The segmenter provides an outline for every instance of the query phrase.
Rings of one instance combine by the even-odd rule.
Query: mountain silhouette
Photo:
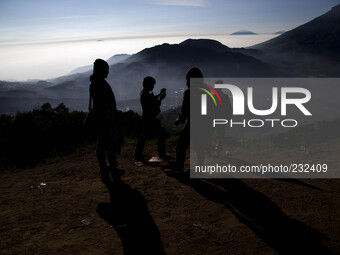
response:
[[[240,49],[231,49],[217,41],[205,39],[197,40],[189,39],[179,44],[164,44],[145,49],[129,57],[124,57],[122,62],[116,63],[110,65],[110,71],[107,81],[112,87],[117,99],[119,107],[119,101],[124,101],[138,98],[142,85],[143,78],[146,76],[153,76],[157,80],[155,91],[163,87],[168,89],[168,94],[167,99],[164,104],[166,108],[177,107],[174,105],[175,97],[174,92],[179,90],[185,87],[185,74],[190,67],[195,66],[200,67],[206,77],[269,77],[281,75],[280,73],[272,66],[244,53],[256,52],[256,50]],[[92,71],[89,71],[61,77],[47,81],[49,85],[38,90],[37,98],[70,99],[82,99],[84,102],[84,108],[77,110],[86,110],[88,95],[89,77]],[[10,92],[11,89],[3,89],[4,83],[0,82],[0,97],[15,98]],[[14,82],[11,85],[6,88],[12,88],[16,87]],[[31,93],[28,98],[34,97]]]
[[[108,78],[108,82],[113,85],[117,98],[129,99],[132,97],[137,97],[141,87],[142,78],[148,75],[155,77],[156,81],[156,89],[164,87],[171,91],[178,90],[185,87],[185,74],[190,67],[197,66],[203,71],[206,77],[263,77],[278,76],[279,72],[269,65],[250,56],[240,53],[234,52],[228,48],[215,40],[187,40],[179,44],[164,44],[145,49],[129,58],[122,63],[111,66],[110,71],[113,75]]]
[[[182,76],[181,78],[183,81],[184,74],[190,66],[199,66],[201,70],[205,73],[205,76],[210,77],[266,77],[276,75],[279,73],[269,65],[254,58],[238,52],[235,52],[228,47],[216,41],[203,39],[199,40],[194,40],[190,39],[178,44],[165,44],[146,49],[130,57],[126,62],[128,63],[137,62],[149,67],[158,67],[158,70],[153,70],[154,73],[159,73],[163,75],[173,70],[177,73],[170,76],[166,76],[166,78],[174,77],[179,71]]]
[[[224,52],[229,51],[232,49],[225,45],[224,45],[218,41],[209,39],[188,39],[179,44],[181,45],[188,46],[193,46],[210,49],[211,50],[219,52]]]
[[[245,30],[240,30],[238,31],[237,31],[231,34],[232,35],[256,35],[258,34],[251,31]]]
[[[227,52],[240,53],[257,58],[259,56],[258,55],[262,54],[261,51],[255,49],[239,48],[231,48],[215,40],[207,39],[188,39],[183,42],[179,45],[193,46],[210,49],[211,50],[219,52]]]
[[[125,54],[116,54],[108,59],[107,62],[110,65],[116,64],[117,63],[122,62],[130,56],[131,55]],[[83,72],[91,71],[93,67],[93,65],[89,65],[85,66],[79,67],[70,72],[69,75],[80,73],[85,73]]]
[[[340,52],[340,5],[337,5],[328,12],[316,18],[311,21],[268,41],[255,45],[249,48],[260,50],[266,54],[262,60],[275,63],[288,71],[294,75],[301,76],[305,75],[340,77],[340,68],[339,64]]]

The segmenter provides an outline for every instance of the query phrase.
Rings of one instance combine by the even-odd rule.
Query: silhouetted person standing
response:
[[[142,121],[143,125],[141,134],[138,141],[134,155],[135,160],[145,161],[143,154],[146,139],[152,134],[156,134],[158,138],[158,154],[161,158],[165,156],[165,133],[164,128],[161,127],[160,120],[155,117],[161,112],[160,109],[161,101],[165,98],[166,94],[166,90],[164,87],[158,95],[154,95],[152,91],[153,91],[156,81],[153,77],[148,76],[144,78],[143,83],[143,89],[140,94],[140,100],[142,107]]]
[[[175,124],[177,127],[181,123],[186,123],[181,133],[177,142],[176,153],[176,168],[175,172],[183,173],[185,160],[186,156],[186,150],[190,143],[190,78],[203,78],[201,71],[196,67],[192,67],[186,74],[186,84],[187,88],[184,93],[183,101],[180,114],[178,118],[176,119]],[[198,158],[202,159],[202,156],[198,154]]]
[[[215,119],[221,118],[221,115],[229,121],[232,117],[232,105],[229,97],[227,93],[229,89],[215,89],[219,92],[219,91],[222,93],[219,93],[222,103],[223,101],[223,107],[213,107],[214,111],[213,115]],[[225,145],[227,145],[227,136],[226,136],[228,129],[229,131],[228,125],[218,125],[214,128],[215,134],[215,146],[216,154],[218,155],[222,155],[223,151]],[[223,84],[223,80],[218,80],[214,82],[216,83],[214,84]]]
[[[110,86],[106,81],[109,71],[109,66],[107,62],[101,59],[96,59],[94,63],[93,72],[90,78],[91,83],[90,86],[90,109],[93,101],[93,107],[95,122],[97,137],[97,157],[100,168],[101,178],[104,184],[108,186],[112,183],[112,180],[116,178],[118,173],[117,169],[116,152],[119,147],[118,138],[116,100],[113,92]],[[108,166],[106,161],[110,164]],[[112,179],[110,177],[111,172]]]

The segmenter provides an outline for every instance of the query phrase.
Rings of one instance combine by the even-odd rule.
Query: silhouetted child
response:
[[[160,120],[155,117],[161,112],[160,109],[161,101],[165,98],[167,89],[163,88],[158,95],[154,95],[152,91],[153,91],[156,81],[153,77],[148,76],[144,78],[143,83],[143,89],[140,94],[140,100],[142,107],[142,121],[143,125],[141,134],[138,141],[135,152],[134,157],[136,160],[143,161],[145,160],[143,153],[144,148],[146,139],[152,134],[156,134],[158,138],[158,154],[161,158],[165,156],[165,130],[161,127]]]
[[[106,81],[109,71],[109,66],[107,62],[101,59],[98,59],[94,61],[93,73],[90,78],[91,83],[90,86],[90,103],[89,108],[92,108],[92,101],[93,103],[93,107],[97,138],[97,157],[100,168],[101,177],[104,184],[108,186],[111,184],[113,179],[117,178],[118,174],[116,156],[116,152],[119,146],[118,139],[116,100],[113,92],[110,86]],[[107,166],[106,159],[108,160],[109,166]],[[111,172],[112,179],[109,178]]]

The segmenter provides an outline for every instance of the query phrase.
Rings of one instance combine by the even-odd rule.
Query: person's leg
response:
[[[116,154],[115,150],[110,149],[107,151],[107,155],[109,163],[110,168],[114,170],[117,169],[117,165]]]
[[[105,152],[102,147],[100,143],[99,144],[98,142],[96,151],[97,155],[97,158],[100,168],[105,168],[107,166],[106,163],[106,159]]]
[[[136,148],[135,153],[134,155],[136,159],[141,158],[142,158],[145,144],[145,142],[147,138],[149,130],[148,123],[144,122],[143,125],[140,137],[139,137]]]
[[[138,140],[135,152],[135,157],[138,158],[138,157],[142,157],[145,144],[146,138],[146,136],[144,130],[143,130],[141,135]]]
[[[177,171],[183,172],[186,155],[186,150],[189,145],[190,141],[190,130],[188,126],[185,126],[181,133],[179,138],[177,142],[176,153],[176,165]]]
[[[97,159],[99,164],[101,177],[102,182],[106,185],[107,185],[110,183],[110,179],[109,174],[110,171],[106,163],[106,158],[105,151],[100,140],[98,140],[97,149]]]
[[[110,146],[107,151],[107,156],[109,164],[109,170],[111,173],[112,178],[113,180],[117,178],[118,177],[117,166],[117,161],[116,152],[115,148],[111,148]]]
[[[161,156],[166,156],[165,143],[165,130],[161,125],[159,120],[156,120],[156,129],[155,129],[157,133],[158,143],[158,155]]]
[[[197,156],[197,165],[202,166],[204,165],[205,153],[204,148],[197,148],[196,152]]]

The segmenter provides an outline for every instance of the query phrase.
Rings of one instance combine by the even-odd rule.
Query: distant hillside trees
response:
[[[67,155],[80,146],[94,143],[95,139],[94,131],[85,129],[82,125],[86,113],[77,111],[69,112],[69,109],[62,103],[53,109],[49,103],[44,103],[40,109],[27,112],[18,112],[15,116],[5,115],[0,115],[0,168],[23,168],[35,165],[51,157]],[[140,134],[141,120],[139,115],[131,111],[125,113],[121,112],[118,113],[121,133],[121,137],[127,136],[136,137]]]

